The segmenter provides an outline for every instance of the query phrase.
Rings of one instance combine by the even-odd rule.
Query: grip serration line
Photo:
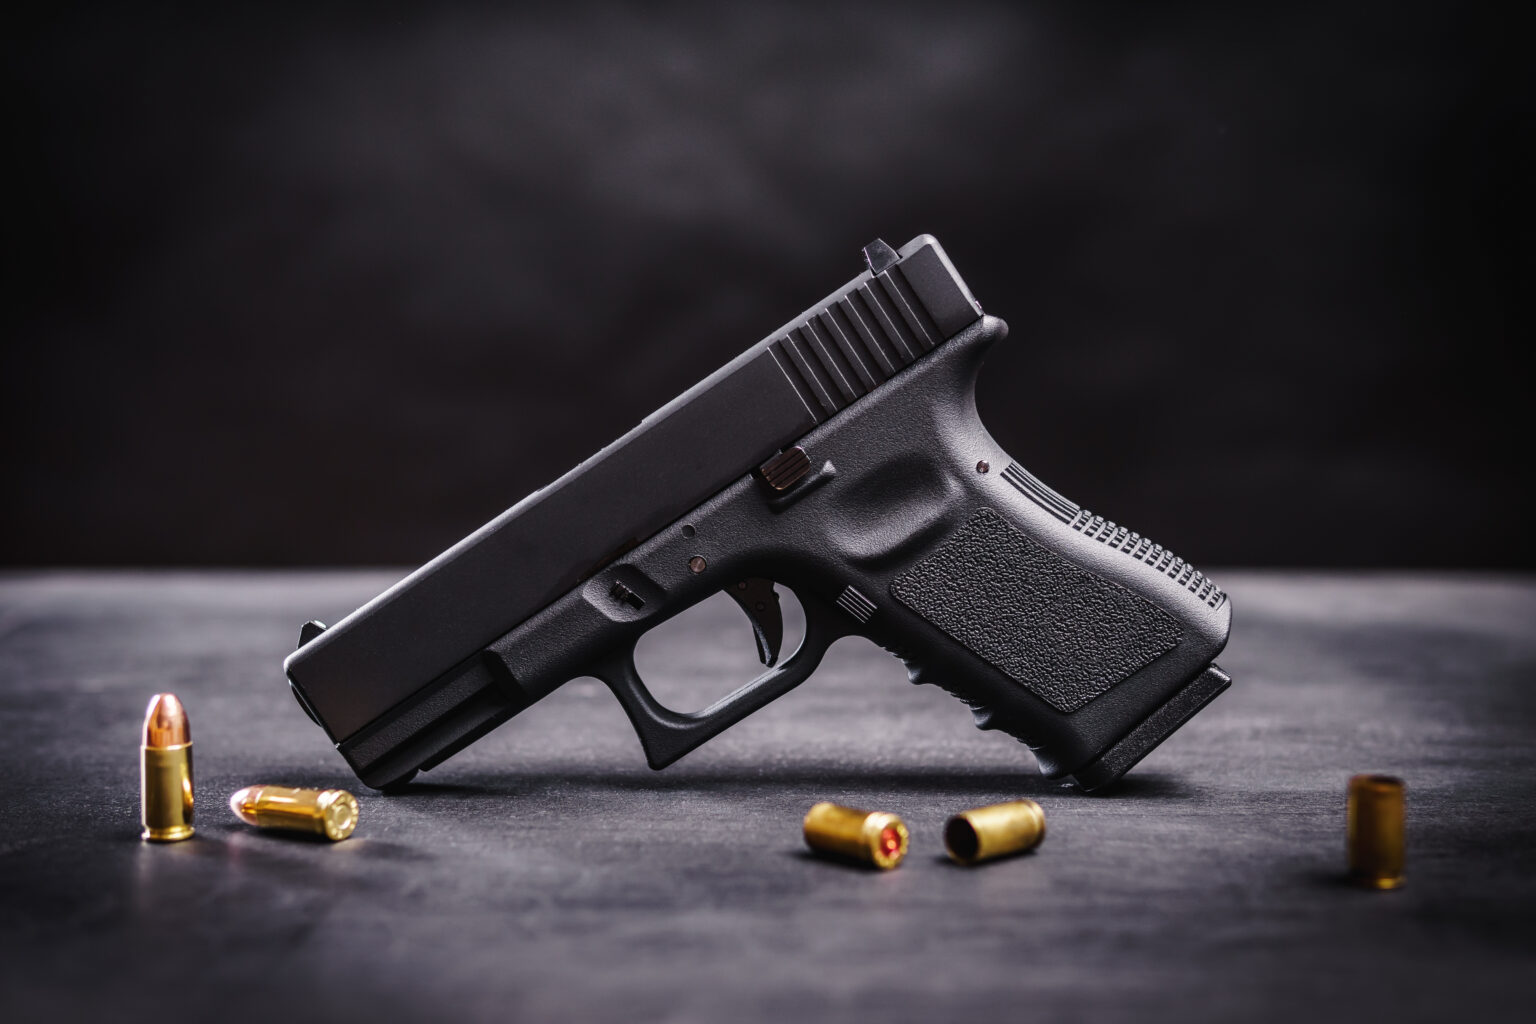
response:
[[[1084,509],[1079,509],[1069,525],[1074,529],[1157,570],[1188,590],[1213,609],[1219,607],[1226,597],[1213,581],[1164,547],[1137,533]]]

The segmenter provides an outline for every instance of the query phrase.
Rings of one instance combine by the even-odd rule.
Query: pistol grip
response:
[[[1032,745],[1047,775],[1071,775],[1084,789],[1098,788],[1115,780],[1225,688],[1231,680],[1211,662],[1226,640],[1231,612],[1223,594],[1201,574],[1142,537],[1114,527],[1082,529],[1098,521],[1012,464],[997,479],[969,487],[969,508],[959,527],[891,579],[889,594],[921,622],[898,648],[914,682],[934,682],[968,702],[981,729],[1001,729]]]

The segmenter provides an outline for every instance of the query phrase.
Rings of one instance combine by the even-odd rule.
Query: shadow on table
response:
[[[387,799],[546,796],[553,790],[698,793],[760,795],[769,792],[796,793],[803,790],[966,796],[994,796],[1075,798],[1098,801],[1188,799],[1198,791],[1178,778],[1153,773],[1129,776],[1105,791],[1088,795],[1069,784],[1034,774],[943,768],[925,770],[802,766],[774,769],[741,766],[685,773],[653,773],[646,770],[600,771],[581,769],[543,769],[460,775],[454,781],[441,783],[421,778],[388,795]]]

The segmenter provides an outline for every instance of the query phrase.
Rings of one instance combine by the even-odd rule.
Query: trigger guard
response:
[[[820,663],[831,643],[850,633],[837,613],[820,601],[795,592],[806,614],[806,633],[799,647],[780,666],[774,667],[712,705],[697,712],[681,713],[665,707],[648,691],[635,666],[633,645],[614,652],[592,667],[589,672],[605,683],[617,698],[635,730],[652,769],[663,768],[738,721],[804,682]]]

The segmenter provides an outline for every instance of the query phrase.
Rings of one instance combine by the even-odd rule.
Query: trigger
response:
[[[779,596],[771,580],[759,578],[749,578],[740,581],[726,590],[748,616],[757,645],[760,661],[766,666],[772,667],[778,659],[783,637],[783,622]]]

